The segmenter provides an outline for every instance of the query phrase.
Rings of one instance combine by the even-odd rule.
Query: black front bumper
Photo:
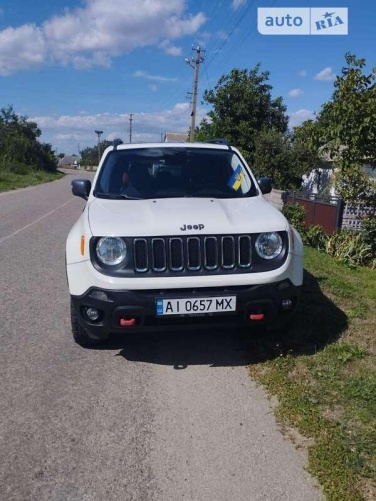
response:
[[[288,279],[277,283],[259,285],[235,287],[218,287],[187,289],[146,290],[103,290],[91,287],[83,296],[72,296],[73,304],[80,322],[87,332],[89,336],[95,339],[106,339],[110,333],[138,330],[154,330],[180,326],[215,324],[262,324],[273,327],[283,326],[291,317],[298,305],[301,288],[293,285]],[[237,301],[236,312],[169,316],[156,316],[156,299],[165,299],[221,296],[236,295]],[[98,320],[94,322],[88,319],[86,311],[89,307],[97,309],[100,315]],[[285,309],[281,306],[283,300],[291,300],[291,308]],[[251,320],[250,315],[256,315],[257,320]]]

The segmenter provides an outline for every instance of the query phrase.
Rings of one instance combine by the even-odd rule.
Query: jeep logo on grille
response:
[[[192,230],[200,230],[204,229],[204,225],[202,224],[188,225],[184,224],[181,228],[180,226],[181,231]]]

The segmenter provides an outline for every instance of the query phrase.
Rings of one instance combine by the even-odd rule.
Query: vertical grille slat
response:
[[[224,269],[231,269],[235,267],[235,241],[234,237],[230,236],[225,236],[221,238],[222,258],[222,265]]]
[[[217,237],[213,236],[209,237],[205,237],[204,242],[204,246],[205,268],[208,270],[214,270],[218,268],[219,261],[218,248],[218,242]]]
[[[134,259],[134,267],[137,272],[147,272],[149,268],[148,253],[148,244],[146,239],[140,238],[136,238],[133,243]]]
[[[170,266],[171,271],[182,271],[184,268],[184,259],[183,240],[180,238],[171,238],[169,241]]]
[[[243,235],[238,237],[238,263],[239,267],[244,268],[250,268],[252,261],[252,241],[250,235]]]
[[[165,239],[161,238],[153,238],[152,241],[152,266],[154,271],[158,272],[162,272],[166,270],[167,266],[167,259]]]
[[[191,271],[198,271],[201,267],[201,246],[199,237],[187,237],[187,268]]]
[[[153,272],[158,274],[168,272],[194,272],[198,271],[217,272],[235,270],[246,272],[252,265],[252,236],[246,235],[218,235],[155,237],[142,238],[138,237],[133,239],[134,268],[137,273]]]

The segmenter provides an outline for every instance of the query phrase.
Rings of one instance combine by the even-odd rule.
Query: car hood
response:
[[[255,233],[273,231],[285,231],[288,227],[288,223],[282,214],[261,196],[242,199],[177,198],[140,200],[112,200],[93,198],[88,205],[88,220],[93,236],[154,236],[194,234],[200,233],[209,234]]]

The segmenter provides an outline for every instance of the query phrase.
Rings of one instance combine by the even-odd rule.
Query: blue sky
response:
[[[205,89],[214,87],[221,75],[229,73],[233,68],[251,68],[260,61],[264,70],[269,70],[274,96],[282,96],[287,106],[291,127],[311,117],[332,94],[334,77],[341,72],[346,51],[350,51],[367,60],[369,68],[375,65],[376,43],[376,2],[365,0],[330,0],[326,1],[284,0],[81,0],[1,0],[0,9],[0,106],[13,105],[16,112],[37,122],[42,132],[41,141],[51,143],[55,151],[71,154],[96,143],[95,129],[103,130],[103,139],[121,138],[127,142],[129,138],[129,114],[133,113],[133,141],[159,141],[165,132],[186,132],[190,124],[190,93],[192,89],[193,69],[183,61],[193,56],[192,45],[206,48],[205,62],[200,66],[199,97]],[[322,7],[331,12],[340,7],[348,7],[349,34],[339,36],[268,36],[259,34],[257,28],[257,7]],[[198,121],[208,111],[199,98]]]

